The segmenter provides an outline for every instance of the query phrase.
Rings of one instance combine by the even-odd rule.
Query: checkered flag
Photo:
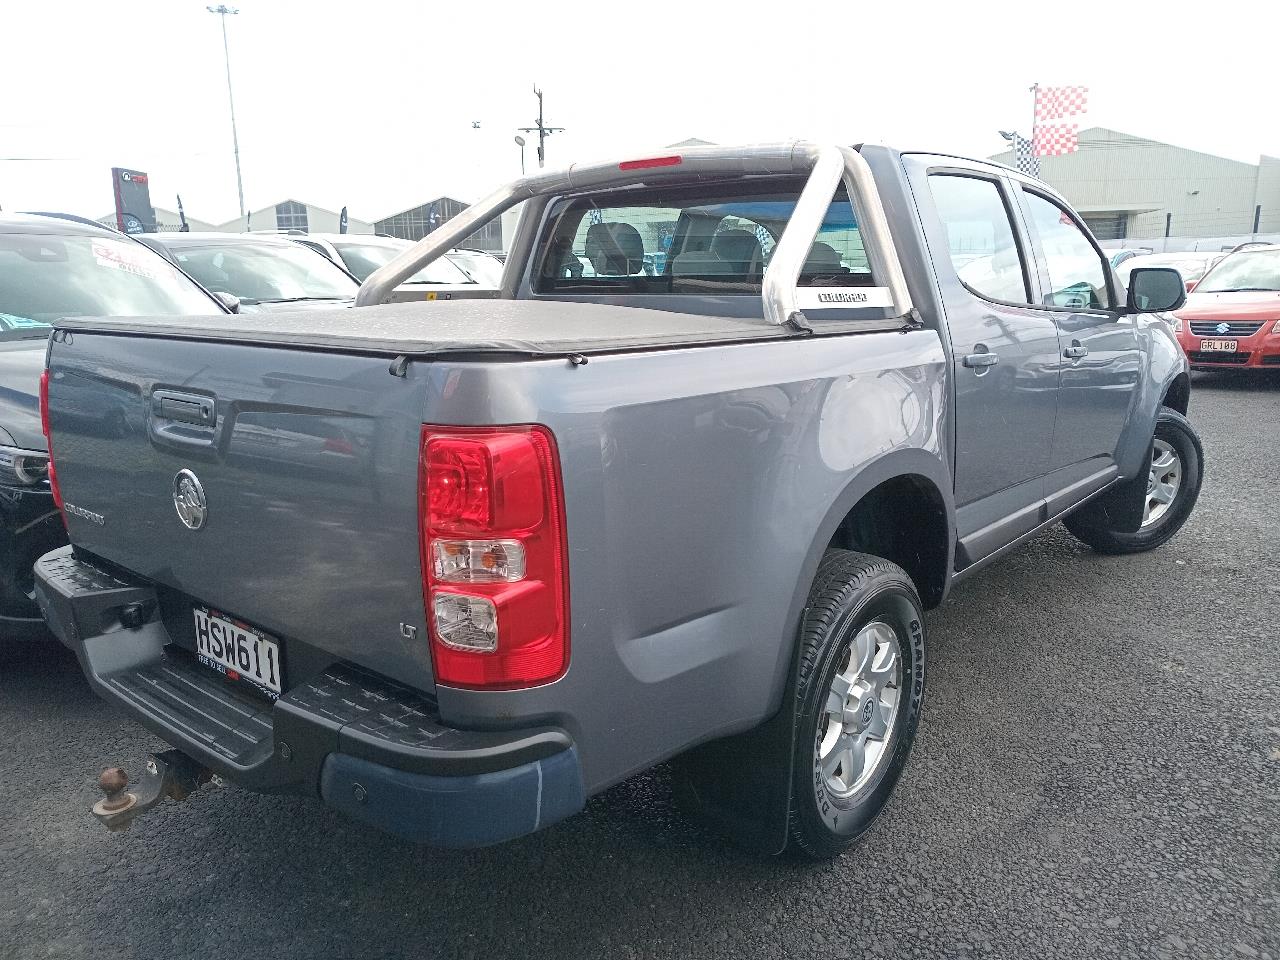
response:
[[[1032,140],[1024,137],[1015,132],[1012,136],[1014,153],[1014,166],[1020,172],[1036,178],[1040,177],[1040,162],[1034,151]]]
[[[1078,136],[1078,123],[1050,123],[1087,112],[1088,88],[1080,86],[1035,87],[1034,107],[1035,119],[1033,153],[1035,157],[1056,156],[1072,153],[1079,149]]]
[[[1036,157],[1065,155],[1079,150],[1078,124],[1051,124],[1037,126],[1035,133],[1034,153]]]
[[[1037,87],[1035,89],[1035,118],[1037,125],[1087,112],[1088,88],[1081,86]]]

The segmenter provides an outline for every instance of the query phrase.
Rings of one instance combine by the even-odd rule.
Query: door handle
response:
[[[990,367],[998,363],[999,359],[998,354],[990,352],[979,352],[967,355],[962,358],[962,365],[968,368],[978,369]]]
[[[1070,346],[1063,350],[1063,357],[1069,359],[1080,359],[1088,355],[1088,348],[1076,341]]]

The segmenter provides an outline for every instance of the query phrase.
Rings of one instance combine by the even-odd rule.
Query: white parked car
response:
[[[1124,260],[1115,270],[1122,283],[1127,287],[1132,270],[1138,268],[1157,267],[1174,268],[1181,274],[1188,291],[1192,290],[1209,269],[1228,253],[1221,251],[1183,251],[1135,256]]]
[[[413,245],[411,241],[398,238],[368,234],[294,234],[287,235],[290,240],[315,250],[341,266],[362,282],[376,270]],[[470,250],[452,252],[434,262],[409,281],[406,285],[462,285],[477,284],[495,289],[500,285],[501,262],[497,263],[499,280],[491,283],[472,273],[468,268]]]

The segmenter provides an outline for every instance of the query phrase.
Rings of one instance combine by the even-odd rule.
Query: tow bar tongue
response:
[[[98,779],[98,784],[105,797],[93,805],[92,814],[111,831],[127,830],[133,820],[154,807],[167,796],[177,801],[184,800],[201,785],[213,779],[212,772],[178,750],[169,750],[158,754],[152,754],[142,780],[130,791],[128,774],[120,767],[105,767]]]

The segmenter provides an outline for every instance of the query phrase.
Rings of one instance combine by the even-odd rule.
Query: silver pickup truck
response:
[[[951,586],[1058,520],[1100,552],[1147,551],[1173,536],[1193,509],[1201,481],[1202,449],[1186,418],[1189,368],[1163,315],[1185,299],[1175,270],[1135,270],[1126,291],[1077,215],[1047,186],[1000,165],[940,155],[790,143],[705,149],[536,175],[497,191],[368,277],[355,309],[279,315],[262,328],[239,316],[62,321],[52,335],[42,397],[55,486],[72,543],[37,562],[38,598],[55,633],[75,651],[92,686],[172,745],[133,785],[119,768],[104,770],[96,815],[113,828],[217,775],[251,790],[310,794],[353,817],[411,840],[455,847],[493,843],[535,831],[578,812],[593,793],[673,757],[679,797],[739,839],[771,854],[793,845],[813,857],[837,856],[871,826],[899,780],[917,729],[927,681],[924,610],[941,604]],[[523,205],[499,298],[382,304],[399,283],[513,205]],[[105,434],[85,412],[110,408],[124,428]],[[220,828],[235,831],[234,799],[219,804]],[[1064,590],[1062,615],[1089,598]]]

